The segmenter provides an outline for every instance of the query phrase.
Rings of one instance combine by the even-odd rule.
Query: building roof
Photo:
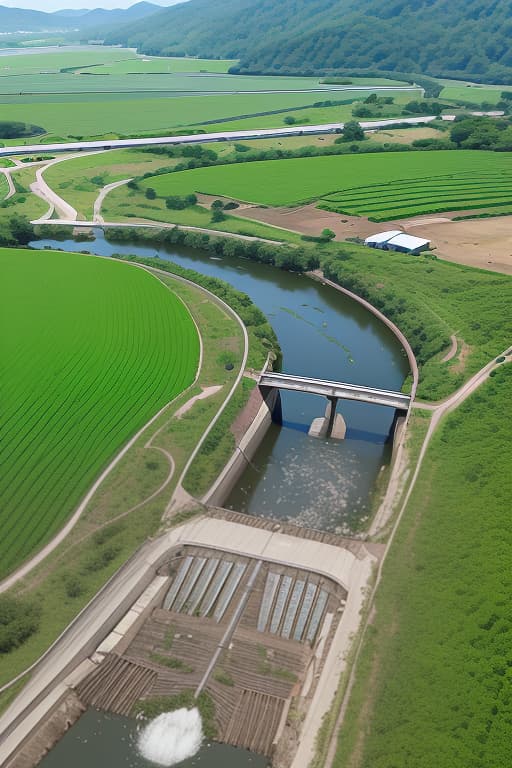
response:
[[[430,243],[430,241],[425,239],[409,235],[404,233],[400,233],[386,242],[390,246],[397,246],[412,251],[421,248],[426,248]]]
[[[365,239],[365,244],[375,244],[386,243],[392,238],[396,236],[401,234],[401,230],[393,230],[375,234],[370,236]]]

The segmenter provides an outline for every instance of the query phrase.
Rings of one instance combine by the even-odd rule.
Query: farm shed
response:
[[[375,248],[385,249],[387,245],[388,241],[403,233],[399,230],[393,230],[375,234],[370,236],[365,239],[365,245]]]
[[[430,241],[425,239],[412,236],[404,233],[401,233],[388,240],[385,247],[389,250],[400,251],[400,252],[417,254],[429,247]]]

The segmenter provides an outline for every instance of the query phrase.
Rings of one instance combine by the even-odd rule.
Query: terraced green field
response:
[[[35,551],[63,525],[95,478],[127,440],[170,400],[192,383],[198,363],[199,345],[196,329],[186,307],[162,284],[146,271],[118,262],[77,254],[0,249],[0,264],[2,272],[1,410],[0,487],[2,506],[0,513],[0,576],[6,574]]]
[[[512,154],[468,150],[455,151],[412,152],[305,158],[211,167],[163,175],[146,181],[161,197],[192,192],[208,193],[266,205],[291,205],[318,199],[322,207],[340,213],[372,217],[381,221],[423,213],[505,206],[512,203]]]

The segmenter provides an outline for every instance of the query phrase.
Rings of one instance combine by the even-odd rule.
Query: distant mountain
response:
[[[139,2],[127,9],[107,10],[99,8],[92,10],[86,9],[74,11],[67,10],[50,13],[6,7],[0,5],[0,31],[12,33],[20,31],[31,32],[82,30],[100,28],[106,30],[126,24],[136,22],[155,13],[161,11],[162,7],[149,2]]]
[[[61,9],[63,10],[56,11],[51,14],[55,17],[77,17],[82,16],[90,12],[90,9]]]
[[[105,36],[107,42],[128,44],[147,54],[192,55],[240,58],[242,71],[295,72],[358,69],[420,73],[506,82],[512,77],[512,0],[224,0],[220,3],[209,0],[191,0],[185,3],[165,9],[138,23],[118,28]]]

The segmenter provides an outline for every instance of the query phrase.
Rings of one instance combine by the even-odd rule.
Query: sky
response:
[[[89,8],[91,9],[100,7],[105,9],[122,8],[127,8],[134,4],[139,0],[0,0],[0,5],[17,8],[29,9],[48,12],[64,9],[82,9]],[[148,0],[154,4],[164,6],[169,6],[175,4],[177,0]]]

